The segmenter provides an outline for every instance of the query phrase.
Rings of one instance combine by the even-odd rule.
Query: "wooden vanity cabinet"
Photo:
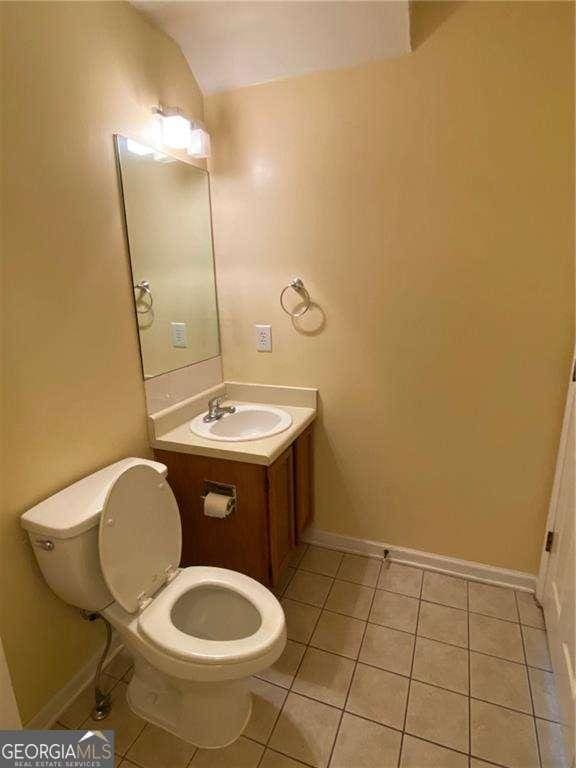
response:
[[[295,511],[294,500],[295,494],[293,449],[291,445],[271,466],[267,468],[266,477],[269,535],[269,560],[270,582],[273,586],[278,583],[281,571],[286,564],[292,550],[296,543]]]
[[[294,459],[294,471],[295,511],[296,529],[298,538],[311,521],[314,513],[314,495],[313,426],[311,425],[303,432],[293,445]]]
[[[182,523],[183,544],[181,566],[208,565],[227,568],[247,574],[268,586],[276,585],[301,532],[310,520],[312,513],[312,427],[310,426],[268,467],[260,465],[155,449],[155,458],[168,467],[168,479],[179,505]],[[215,518],[204,515],[203,498],[206,480],[235,486],[237,496],[236,509],[226,518]]]

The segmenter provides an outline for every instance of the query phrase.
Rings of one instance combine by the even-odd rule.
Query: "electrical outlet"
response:
[[[262,352],[272,352],[272,346],[271,325],[267,324],[255,324],[256,342],[256,350]]]
[[[171,332],[172,346],[178,348],[185,348],[188,346],[187,341],[187,324],[180,322],[171,322]]]

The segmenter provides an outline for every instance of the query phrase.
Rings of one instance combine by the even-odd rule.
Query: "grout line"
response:
[[[148,721],[145,721],[144,724],[136,736],[129,745],[126,750],[123,757],[127,757],[129,752],[138,740],[143,733],[149,723]]]
[[[507,711],[522,715],[526,717],[533,718],[533,716],[528,712],[510,707],[487,699],[483,699],[476,696],[469,697],[467,694],[414,678],[409,678],[404,675],[367,664],[358,658],[358,664],[402,678],[408,681],[413,681],[429,687],[465,698],[472,698],[472,700],[487,704]],[[292,692],[301,697],[313,702],[323,704],[333,709],[342,710],[345,705],[340,706],[314,697],[310,694],[294,690]],[[401,729],[383,722],[375,720],[365,715],[360,715],[354,712],[349,713],[392,729],[401,731]],[[562,724],[539,717],[537,719],[545,720],[553,724],[560,725]],[[268,684],[273,685],[288,693],[288,689],[283,688],[273,683]],[[341,658],[346,658],[350,661],[355,661],[347,657],[338,657]],[[418,738],[424,738],[415,734]],[[454,749],[452,746],[447,748]]]
[[[493,761],[486,758],[479,758],[473,755],[469,755],[470,763],[471,765],[471,760],[474,759],[480,762],[486,763],[486,764],[494,766],[497,768],[510,768],[504,764],[497,763]]]
[[[532,711],[532,719],[536,744],[539,763],[540,767],[543,765],[539,738],[535,715],[535,711],[530,676],[527,671],[528,684]],[[527,656],[524,638],[524,634],[521,629],[520,633],[525,662],[527,668]],[[517,609],[519,612],[517,598],[515,593],[515,600]]]
[[[466,650],[469,645],[458,645],[454,643],[450,643],[443,640],[438,639],[438,637],[433,637],[423,633],[417,631],[416,633],[417,637],[421,637],[425,639],[430,640],[447,645],[451,647],[456,648],[462,650]],[[488,653],[483,655],[489,655]],[[494,657],[497,658],[502,658],[500,657]]]
[[[318,601],[317,603],[307,602],[304,600],[292,597],[288,593],[288,587],[281,598],[288,599],[300,603],[304,605],[309,605],[319,609],[323,610],[334,583],[334,579],[330,579],[331,582],[327,591],[326,595],[322,598],[321,597],[322,601],[319,605]]]
[[[341,713],[331,750],[329,760],[331,760],[340,729],[341,723],[358,662],[358,655],[354,660],[354,669],[350,681],[344,703],[342,708],[338,708],[307,695],[293,690],[293,688],[309,648],[316,648],[312,643],[313,637],[324,611],[338,615],[343,615],[349,618],[355,618],[350,616],[326,609],[325,606],[336,579],[332,576],[332,583],[329,591],[325,597],[318,616],[316,620],[307,642],[299,644],[304,645],[305,650],[298,665],[288,689],[283,705],[270,735],[269,739],[271,738],[281,713],[285,706],[290,693],[292,692],[309,700],[329,706],[335,709],[339,709]],[[359,655],[366,631],[368,622],[364,620],[364,628],[361,641],[358,652]],[[339,654],[319,648],[317,650],[342,658],[350,659]],[[375,597],[376,591],[374,587],[374,592],[371,599],[369,613]],[[342,557],[338,569],[339,570],[345,557]],[[349,582],[361,587],[366,585],[359,585],[354,582]],[[377,576],[380,576],[381,565]],[[302,569],[298,569],[306,572],[313,573]],[[304,605],[310,605],[306,603],[300,603]],[[315,574],[324,576],[326,574]],[[285,599],[293,599],[288,597]],[[293,602],[301,602],[297,600]],[[317,608],[320,606],[312,606]]]
[[[460,608],[456,605],[449,605],[446,603],[440,603],[436,600],[429,600],[428,598],[416,597],[413,595],[407,595],[403,592],[395,592],[391,589],[385,589],[382,587],[376,587],[382,592],[386,592],[392,595],[399,595],[402,597],[406,597],[412,600],[418,600],[422,603],[428,603],[431,605],[437,605],[441,608],[448,608],[448,610],[459,611],[462,613],[466,613],[466,608]],[[422,594],[422,586],[420,589],[420,594]]]
[[[422,601],[437,605],[462,611],[466,611],[489,618],[545,631],[545,628],[522,621],[519,610],[517,611],[519,619],[511,619],[461,607],[431,599],[427,597],[419,597]],[[375,585],[369,585],[343,578],[338,576],[338,571],[335,576],[331,576],[331,578],[360,586],[364,586],[414,599],[419,599],[410,595],[380,586],[377,581]],[[299,565],[294,570],[301,570],[307,573],[322,576],[328,575],[304,568]],[[483,583],[469,580],[462,577],[451,577],[463,582],[468,585],[470,583]],[[510,587],[497,587],[494,585],[488,585],[496,588],[513,592],[516,600],[516,591]],[[414,567],[414,570],[419,570],[424,573],[438,573],[426,569]],[[379,559],[382,563],[386,561]],[[390,563],[395,562],[390,559]]]
[[[308,574],[320,576],[324,576],[343,582],[356,585],[357,586],[362,586],[375,589],[377,588],[382,589],[382,588],[376,586],[376,583],[372,585],[359,582],[339,576],[340,569],[340,565],[335,575],[331,575],[310,570],[299,566],[296,570],[298,570]]]
[[[277,717],[271,730],[267,742],[268,745],[272,737],[279,720],[284,710],[291,692],[297,693],[293,691],[293,687],[308,651],[313,636],[320,621],[324,609],[323,606],[325,605],[329,592],[325,597],[322,605],[319,609],[319,613],[308,639],[306,643],[292,640],[292,642],[296,642],[305,647],[304,653],[303,653],[292,678],[290,684],[287,689],[283,688],[286,692],[286,695]],[[308,546],[302,556],[302,558],[307,550],[308,552]],[[258,764],[259,765],[263,757],[264,752]],[[317,701],[314,698],[310,700]],[[319,606],[313,606],[317,608]],[[296,695],[302,695],[301,693]],[[286,755],[290,757],[292,756]]]
[[[278,713],[275,718],[265,743],[264,748],[256,766],[258,768],[261,764],[273,734],[279,721],[291,691],[292,687],[297,676],[305,656],[308,649],[308,643],[304,644],[300,642],[300,645],[304,645],[305,650],[301,657],[293,677],[288,688],[277,685],[276,687],[281,689],[286,694],[282,703],[282,706],[278,708]],[[289,600],[292,598],[286,598],[286,591],[294,579],[300,569],[298,567],[309,548],[308,545],[300,557],[298,564],[293,570],[295,570],[288,582],[285,586],[281,596],[277,599],[281,598]],[[314,632],[322,614],[322,607],[319,613],[310,638]],[[261,678],[256,679],[262,680],[270,685],[274,685],[275,684]],[[327,594],[324,600],[325,603],[328,596]],[[299,641],[293,640],[290,642],[297,642]],[[287,636],[286,641],[290,640]],[[303,603],[303,605],[307,605],[307,603]],[[313,606],[317,608],[319,606]]]
[[[527,667],[525,663],[505,657],[492,654],[482,651],[476,649],[471,647],[469,652],[506,662],[520,666]]]
[[[310,576],[314,576],[336,580],[336,575],[323,572],[315,571],[306,568],[298,567],[296,570],[297,574],[299,572]],[[343,579],[337,579],[340,581],[348,581]]]
[[[277,724],[279,720],[290,692],[290,689],[286,689],[280,686],[275,686],[285,693],[281,706],[280,706],[267,736],[262,753],[256,767],[259,768],[263,759]],[[306,650],[302,655],[298,668],[298,670],[306,653]],[[270,685],[274,685],[274,684],[264,680],[262,681]]]
[[[283,752],[282,750],[275,747],[267,747],[264,751],[256,767],[257,768],[260,766],[267,749],[269,749],[273,752],[281,755],[288,758],[293,761],[299,761],[300,763],[308,768],[318,768],[318,766],[308,762],[302,758],[295,758],[286,752]],[[225,768],[235,768],[237,767],[228,766]]]
[[[535,713],[534,716],[535,720],[541,720],[551,724],[562,726],[564,724],[559,720],[554,720]]]
[[[349,615],[349,614],[338,613],[336,614],[358,621],[362,621],[374,627],[386,629],[408,635],[414,638],[420,638],[456,649],[466,651],[467,647],[451,643],[421,634],[416,634],[390,626],[364,620]],[[472,648],[468,651],[472,653],[530,669],[534,669],[549,674],[554,674],[549,670],[543,668],[526,665],[523,661],[519,661],[489,653]],[[351,657],[329,650],[312,645],[310,640],[305,643],[300,640],[294,640],[289,638],[291,642],[306,646],[310,645],[311,647],[342,658],[350,659]],[[406,675],[397,671],[363,661],[362,663],[377,669],[384,670],[405,677]],[[335,611],[325,608],[321,609],[317,606],[295,600],[291,598],[285,598],[302,605],[319,609],[321,612],[336,613]],[[449,691],[457,693],[462,693],[460,692],[423,680],[417,682],[422,682]],[[279,687],[284,687],[277,683],[273,683]],[[552,722],[558,722],[560,721],[549,720]]]
[[[453,752],[469,757],[468,753],[440,742],[436,742],[430,739],[420,735],[402,730],[395,726],[371,718],[365,715],[349,712],[344,709],[341,714],[348,714],[354,717],[400,734],[404,733],[417,739]],[[297,759],[307,765],[311,765],[301,758],[296,758],[276,747],[269,747],[270,749],[291,758],[293,760]],[[333,705],[322,702],[307,695],[298,693],[296,694],[316,703],[321,703],[333,709],[337,708]],[[508,766],[490,761],[483,758],[476,758],[502,768],[510,768]],[[255,742],[260,744],[262,747],[262,742]],[[318,768],[313,766],[311,768]],[[338,736],[338,731],[336,737]]]
[[[294,571],[287,580],[282,589],[277,593],[271,590],[277,599],[279,600],[285,595],[286,591],[292,582],[292,581],[298,570],[297,568],[293,568],[290,566],[286,566],[286,571]]]
[[[471,696],[466,693],[413,677],[409,677],[396,671],[376,666],[358,658],[357,663],[388,674],[403,678],[408,681],[413,681],[436,689],[484,703],[494,706],[532,718],[532,715],[524,710],[517,709],[488,699],[484,699],[477,696]],[[316,698],[310,694],[297,691],[293,691],[298,695],[313,701],[315,701],[337,709],[342,709],[343,707]],[[336,656],[341,659],[355,661],[349,657],[344,657],[322,649],[318,649],[325,653]],[[542,719],[552,723],[561,724],[555,721],[540,717],[537,719]],[[268,683],[274,685],[284,691],[288,690],[274,683]],[[315,649],[314,645],[309,647]],[[365,716],[365,719],[371,719]],[[394,728],[394,726],[385,726],[390,727]]]
[[[361,641],[359,645],[357,654],[354,660],[354,665],[347,689],[334,739],[328,760],[327,766],[331,764],[333,755],[340,732],[342,722],[347,705],[359,662],[359,657],[361,653],[368,625],[367,620],[364,624]],[[368,617],[370,614],[376,593],[375,588],[371,597],[370,604],[368,611]],[[381,561],[378,572],[377,581],[379,580],[383,564]]]
[[[471,700],[476,701],[500,708],[505,710],[511,712],[522,715],[529,718],[535,717],[530,713],[525,710],[520,710],[497,702],[486,699],[483,699],[477,696],[470,696]]]
[[[373,584],[367,584],[363,582],[357,582],[352,579],[348,579],[340,575],[340,573],[344,564],[346,555],[345,554],[341,561],[336,574],[334,578],[337,580],[352,584],[359,586],[363,586],[374,589],[377,588],[379,577],[381,570],[381,565],[382,561],[380,559],[377,561],[379,564],[378,571],[378,575],[375,580]]]
[[[310,545],[304,542],[300,542],[297,546],[300,544],[304,545],[302,550],[298,559],[295,563],[288,563],[288,566],[295,568],[293,569],[298,569],[303,559],[304,555],[309,551]]]
[[[420,613],[422,602],[422,596],[424,581],[424,575],[422,572],[422,577],[420,581],[420,588],[418,602],[418,609],[417,613],[411,662],[408,687],[403,722],[402,732],[398,757],[398,767],[400,765],[404,744],[404,736],[407,722],[407,718],[411,692],[412,686],[413,672],[416,650],[418,635],[418,629],[420,617]]]
[[[498,621],[499,621],[518,626],[522,626],[522,623],[520,621],[504,618],[500,616],[496,616],[478,611],[470,610],[469,613]]]

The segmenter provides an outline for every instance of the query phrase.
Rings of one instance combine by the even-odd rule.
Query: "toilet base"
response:
[[[222,748],[232,743],[242,734],[250,719],[252,711],[252,701],[247,679],[219,682],[203,683],[179,680],[158,675],[150,675],[150,668],[144,676],[138,675],[138,666],[128,687],[127,698],[130,708],[140,717],[170,732],[179,738],[201,748],[210,749]]]

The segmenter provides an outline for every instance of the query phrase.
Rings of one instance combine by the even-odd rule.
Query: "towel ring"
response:
[[[303,315],[309,310],[311,302],[310,296],[303,283],[302,278],[295,278],[281,291],[280,298],[280,303],[282,308],[290,317],[295,318],[301,317]],[[284,304],[284,297],[286,293],[290,288],[297,292],[302,299],[304,304],[303,308],[297,312],[290,311]]]
[[[143,293],[148,295],[149,303],[144,310],[138,310],[138,303],[136,300],[136,310],[138,314],[146,314],[152,309],[153,305],[153,298],[151,290],[149,281],[145,280],[142,280],[134,285],[134,288],[140,291],[142,296]]]

